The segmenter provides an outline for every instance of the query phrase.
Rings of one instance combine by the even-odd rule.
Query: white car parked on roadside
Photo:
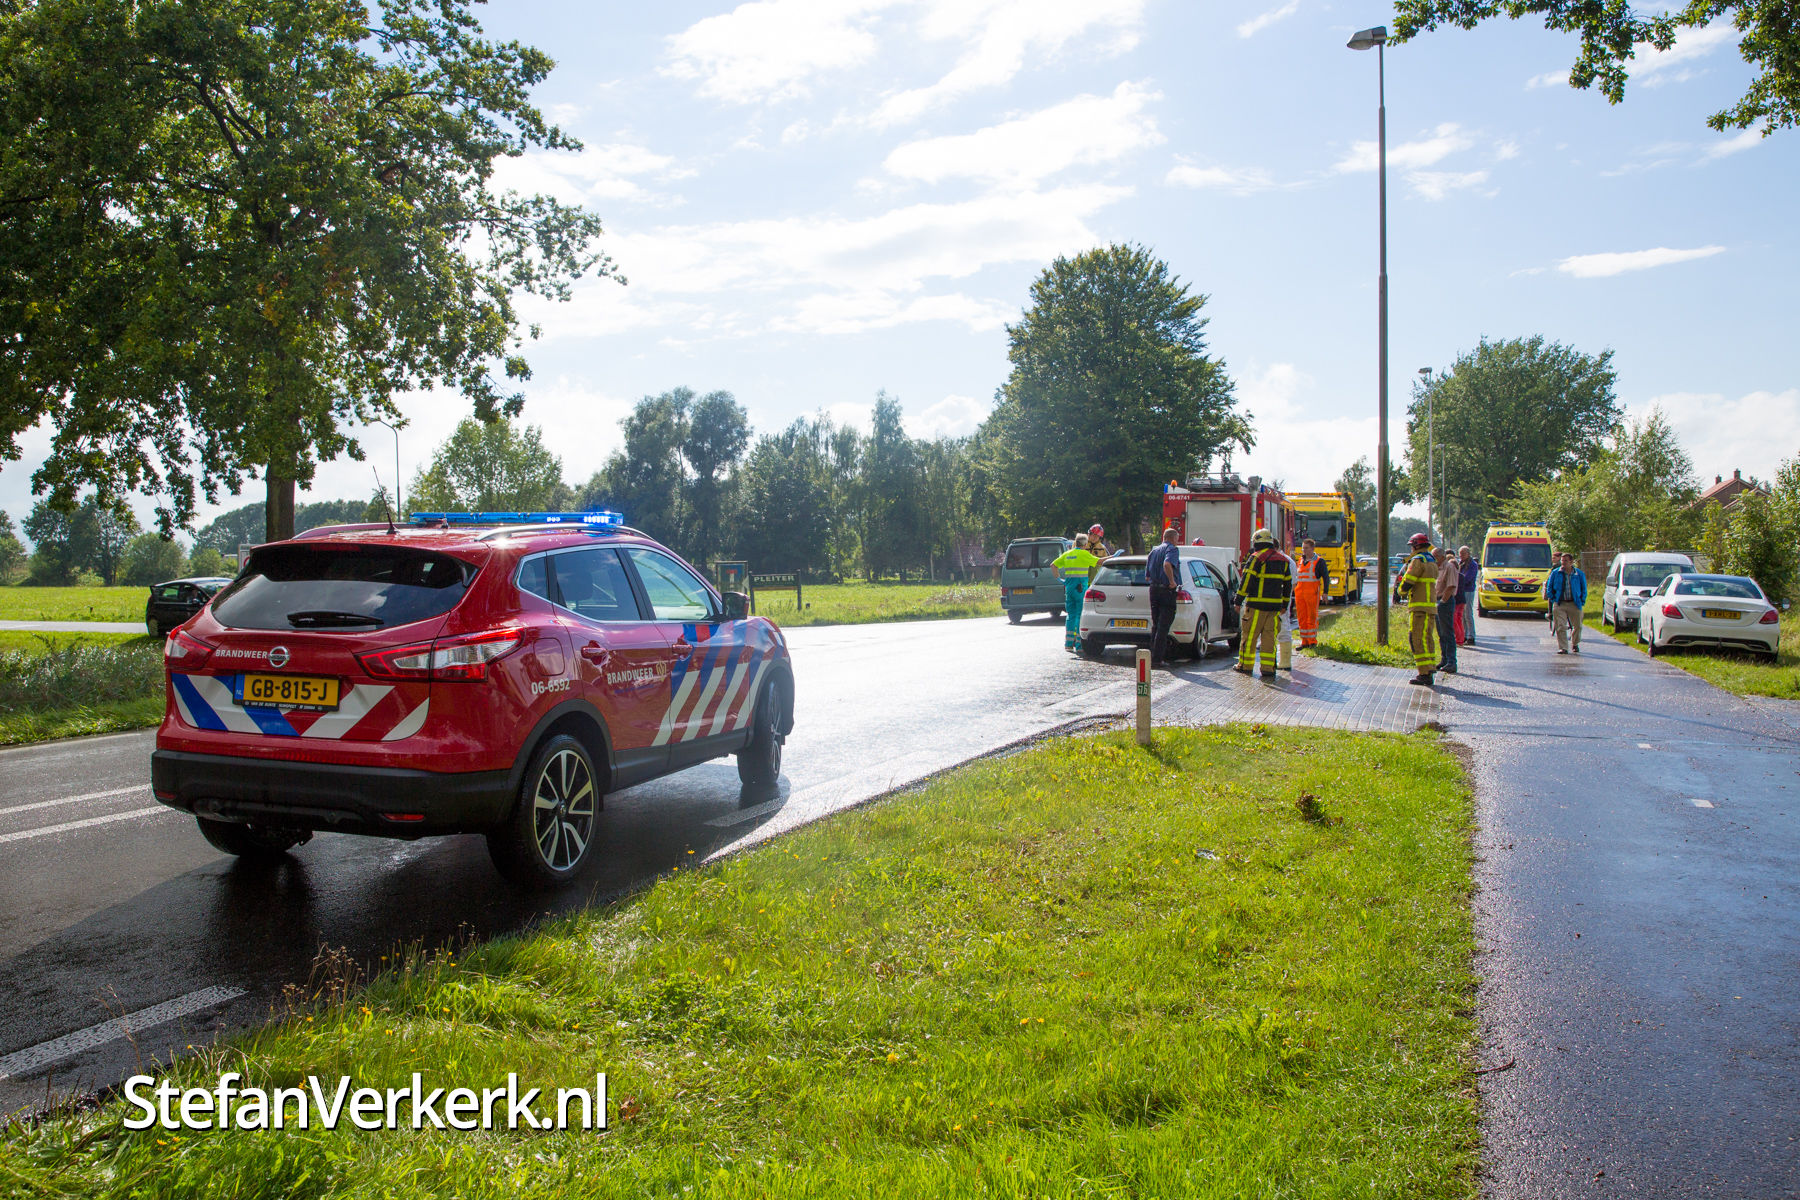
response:
[[[1170,635],[1175,651],[1197,659],[1205,656],[1212,641],[1238,636],[1234,598],[1238,580],[1235,549],[1227,547],[1181,546],[1180,551],[1180,579],[1175,616]],[[1081,654],[1097,658],[1109,644],[1151,645],[1149,593],[1145,555],[1113,556],[1103,564],[1087,591],[1079,629]]]
[[[1623,552],[1614,556],[1605,578],[1601,609],[1602,622],[1622,630],[1638,626],[1640,607],[1665,577],[1678,571],[1690,573],[1695,572],[1695,565],[1687,555],[1671,552]]]
[[[1753,579],[1740,576],[1676,573],[1664,579],[1641,605],[1637,636],[1654,658],[1660,650],[1704,646],[1752,650],[1776,658],[1781,630],[1780,615]]]

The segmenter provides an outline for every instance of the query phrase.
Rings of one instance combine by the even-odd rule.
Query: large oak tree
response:
[[[137,0],[0,0],[0,457],[19,458],[18,436],[47,417],[56,435],[33,484],[65,509],[87,488],[115,507],[132,490],[155,497],[163,531],[192,519],[198,490],[211,502],[255,474],[268,480],[267,537],[291,532],[295,481],[308,482],[317,462],[360,451],[347,429],[377,418],[399,420],[393,397],[412,388],[458,391],[484,420],[518,412],[522,399],[504,380],[527,376],[512,296],[521,291],[562,298],[572,277],[612,268],[593,248],[598,218],[545,197],[498,193],[491,178],[495,159],[536,148],[573,151],[579,144],[543,119],[527,95],[553,64],[537,49],[484,40],[465,0]]]
[[[1246,417],[1235,410],[1233,388],[1223,362],[1206,354],[1202,310],[1207,298],[1193,293],[1149,249],[1114,244],[1051,263],[1031,286],[1031,307],[1008,330],[1012,368],[994,411],[974,439],[975,475],[981,504],[995,532],[1004,535],[1066,533],[1099,520],[1117,544],[1131,541],[1140,522],[1159,514],[1161,487],[1171,479],[1184,479],[1200,462],[1235,444],[1248,448],[1253,440]]]

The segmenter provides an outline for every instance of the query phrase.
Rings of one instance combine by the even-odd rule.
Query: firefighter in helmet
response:
[[[1252,554],[1245,561],[1237,597],[1241,608],[1239,658],[1234,670],[1251,675],[1261,652],[1264,676],[1273,675],[1276,669],[1276,640],[1279,623],[1293,596],[1293,562],[1277,548],[1274,536],[1267,528],[1259,528],[1252,537]]]
[[[1091,526],[1087,533],[1087,550],[1096,557],[1096,561],[1089,573],[1090,581],[1097,574],[1100,564],[1114,552],[1106,546],[1104,539],[1104,528],[1097,523]]]
[[[1430,535],[1419,531],[1408,540],[1412,556],[1395,585],[1394,602],[1407,604],[1410,616],[1410,647],[1418,674],[1409,683],[1430,687],[1439,660],[1435,637],[1436,607],[1435,587],[1438,571],[1432,557]]]

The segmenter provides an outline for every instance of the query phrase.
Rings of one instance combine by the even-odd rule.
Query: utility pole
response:
[[[1433,412],[1434,394],[1432,388],[1433,368],[1426,367],[1418,369],[1418,374],[1423,377],[1428,407],[1428,444],[1427,465],[1428,469],[1427,492],[1427,518],[1428,532],[1433,533],[1433,541],[1437,540],[1434,510],[1435,485],[1434,481],[1435,455],[1434,424]]]

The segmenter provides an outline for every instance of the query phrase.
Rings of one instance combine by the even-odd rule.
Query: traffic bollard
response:
[[[1136,740],[1139,745],[1147,746],[1151,745],[1150,650],[1140,649],[1136,651],[1137,685],[1136,720]]]

